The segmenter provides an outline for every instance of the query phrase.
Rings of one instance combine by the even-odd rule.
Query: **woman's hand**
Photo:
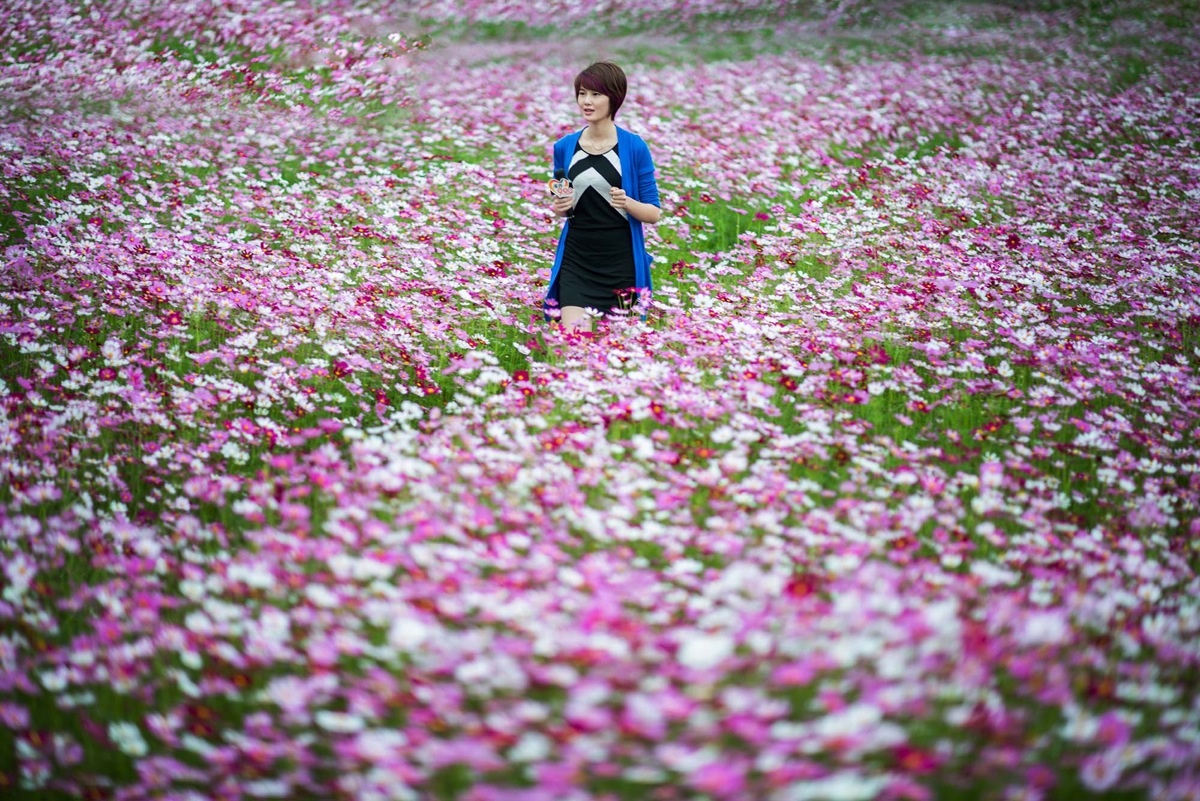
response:
[[[643,223],[653,224],[659,221],[661,214],[659,207],[637,201],[629,198],[624,190],[618,187],[611,187],[610,192],[610,202],[613,207],[619,210],[624,210],[627,214]]]
[[[573,197],[564,197],[552,196],[552,209],[555,215],[560,217],[568,215],[572,209],[573,201]]]

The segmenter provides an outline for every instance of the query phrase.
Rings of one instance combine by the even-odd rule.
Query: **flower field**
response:
[[[9,0],[0,12],[0,794],[15,799],[481,801],[1193,800],[1200,796],[1200,22],[1193,0],[969,3],[672,0],[363,2]],[[631,315],[581,336],[545,322],[541,305],[559,228],[545,195],[553,140],[579,126],[571,79],[599,57],[617,59],[632,82],[617,122],[644,137],[656,163],[665,216],[646,232],[656,283]]]

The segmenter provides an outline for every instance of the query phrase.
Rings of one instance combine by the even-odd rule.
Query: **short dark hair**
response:
[[[582,87],[602,94],[610,99],[610,118],[615,117],[626,96],[627,90],[627,79],[623,70],[616,64],[610,61],[599,61],[593,63],[583,70],[575,77],[574,84],[576,96]]]

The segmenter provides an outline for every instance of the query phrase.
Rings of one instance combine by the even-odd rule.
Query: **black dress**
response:
[[[601,155],[590,154],[577,144],[567,172],[574,188],[573,216],[570,221],[559,276],[559,307],[578,306],[607,313],[615,306],[629,308],[634,300],[635,268],[630,228],[627,213],[611,206],[609,188],[621,186],[621,169],[616,146]]]

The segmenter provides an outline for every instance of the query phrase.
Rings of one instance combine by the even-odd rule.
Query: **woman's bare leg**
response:
[[[575,306],[564,306],[561,311],[560,321],[564,329],[568,331],[580,330],[585,331],[591,331],[592,318],[583,307]]]

